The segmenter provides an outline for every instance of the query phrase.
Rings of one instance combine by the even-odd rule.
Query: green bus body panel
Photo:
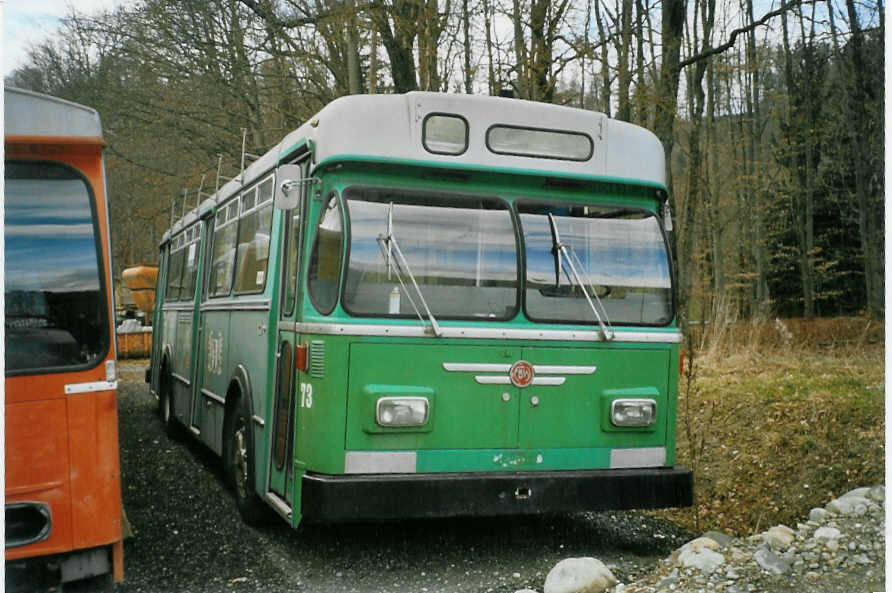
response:
[[[623,344],[611,347],[568,345],[525,347],[519,345],[478,347],[451,343],[394,344],[383,341],[379,343],[353,343],[350,348],[350,377],[347,407],[346,450],[391,451],[410,450],[427,452],[419,457],[419,471],[500,470],[499,463],[493,465],[489,452],[469,458],[491,459],[482,465],[472,460],[468,468],[428,470],[422,460],[440,459],[430,467],[443,467],[443,455],[428,456],[427,450],[483,449],[556,450],[576,451],[550,458],[547,469],[609,468],[609,450],[618,447],[653,447],[666,445],[668,411],[667,372],[671,355],[670,347],[657,348]],[[473,372],[447,372],[443,363],[480,363],[511,364],[522,359],[534,365],[560,365],[596,366],[592,374],[563,374],[563,385],[535,385],[520,389],[510,385],[478,385]],[[369,396],[383,396],[379,385],[394,386],[393,396],[432,393],[429,423],[419,428],[385,428],[374,425],[374,403]],[[643,390],[656,396],[658,414],[655,426],[644,428],[603,427],[606,412],[602,403],[605,396],[640,397]],[[547,468],[532,461],[524,466],[532,470]],[[535,459],[535,455],[521,453],[519,457]]]
[[[294,456],[296,469],[305,469],[322,473],[339,474],[344,472],[345,414],[347,407],[347,386],[349,358],[349,341],[343,337],[322,337],[305,335],[300,338],[300,342],[319,348],[318,344],[323,344],[324,354],[319,372],[298,372],[296,384],[297,411]],[[311,401],[301,392],[308,387],[311,391]]]
[[[481,385],[475,382],[473,373],[447,372],[443,367],[443,363],[475,363],[510,364],[520,358],[520,349],[503,346],[480,347],[453,344],[430,345],[374,343],[357,343],[350,347],[350,379],[348,396],[346,448],[352,450],[384,450],[482,448],[512,448],[517,446],[518,432],[518,404],[517,389],[509,385]],[[374,422],[375,408],[366,387],[376,384],[401,386],[411,392],[413,387],[430,390],[434,395],[430,404],[429,431],[422,432],[417,429],[395,428],[385,432],[368,433],[368,425]],[[503,393],[509,393],[509,401],[503,401]]]

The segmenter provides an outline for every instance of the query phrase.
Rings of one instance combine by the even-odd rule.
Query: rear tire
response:
[[[224,420],[224,469],[226,477],[234,492],[238,509],[244,522],[254,526],[265,524],[268,516],[266,506],[254,489],[255,479],[254,437],[251,422],[251,417],[245,398],[237,395],[237,401]]]

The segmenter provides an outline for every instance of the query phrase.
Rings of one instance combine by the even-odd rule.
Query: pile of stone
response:
[[[796,530],[780,524],[761,533],[737,539],[718,532],[709,532],[675,550],[650,576],[634,583],[619,583],[608,566],[593,558],[572,558],[561,561],[548,573],[542,593],[670,593],[712,591],[739,593],[771,590],[778,579],[800,582],[805,586],[833,573],[858,572],[858,578],[869,577],[881,583],[885,550],[884,510],[885,486],[857,488],[828,503],[825,507],[812,509],[806,522],[797,524]],[[529,588],[516,593],[537,593]]]

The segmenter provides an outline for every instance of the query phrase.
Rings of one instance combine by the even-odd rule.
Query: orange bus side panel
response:
[[[72,548],[72,523],[70,497],[67,402],[64,398],[16,404],[7,402],[5,420],[6,442],[6,503],[33,501],[46,502],[50,507],[52,525],[50,537],[42,542],[6,550],[6,560],[66,551]]]
[[[121,503],[116,402],[114,391],[69,395],[69,411],[71,474],[71,497],[73,516],[73,543],[76,548],[92,547],[120,540],[122,536]]]

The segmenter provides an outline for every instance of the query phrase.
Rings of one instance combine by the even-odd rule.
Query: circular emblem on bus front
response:
[[[525,361],[521,360],[514,363],[511,367],[509,373],[510,380],[513,385],[519,388],[523,388],[530,385],[532,383],[535,374],[532,365]]]

